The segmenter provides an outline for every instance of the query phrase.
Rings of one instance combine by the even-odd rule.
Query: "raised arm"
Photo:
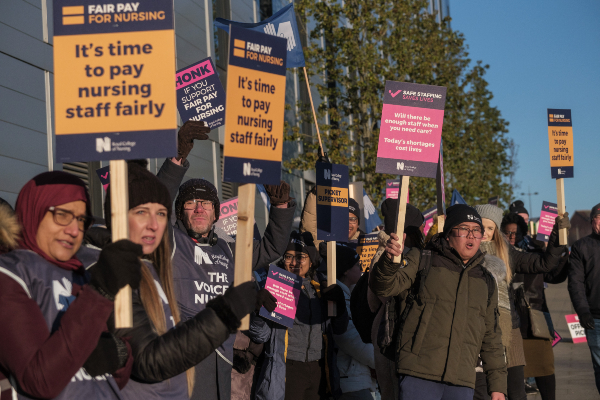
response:
[[[412,248],[404,257],[401,263],[394,263],[392,257],[401,254],[401,248],[398,242],[398,237],[394,232],[386,247],[386,253],[381,256],[378,262],[374,265],[370,275],[369,287],[376,296],[388,297],[397,295],[411,287],[416,278],[420,261],[421,253],[418,248]]]

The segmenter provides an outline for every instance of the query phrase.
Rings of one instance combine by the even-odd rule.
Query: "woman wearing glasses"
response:
[[[70,399],[121,399],[120,390],[127,382],[132,363],[129,347],[125,342],[107,333],[107,321],[114,308],[114,297],[120,288],[127,285],[137,288],[140,282],[139,247],[125,241],[108,246],[103,250],[96,266],[87,273],[76,254],[82,243],[84,232],[91,222],[88,194],[83,181],[69,174],[59,171],[40,174],[28,182],[19,193],[16,205],[16,212],[22,231],[18,249],[0,256],[0,320],[5,323],[0,331],[0,371],[9,377],[15,398]]]
[[[320,259],[311,234],[292,232],[287,249],[279,264],[280,267],[301,277],[303,285],[293,325],[290,329],[257,316],[252,317],[249,335],[252,340],[258,343],[264,343],[265,359],[256,384],[256,398],[262,400],[305,400],[326,399],[330,387],[333,395],[339,395],[339,377],[334,352],[333,334],[341,334],[345,332],[348,324],[348,318],[343,291],[337,284],[321,290],[321,282],[326,282],[326,277],[316,271]],[[328,317],[327,301],[335,301],[337,305],[337,317]],[[260,274],[256,274],[259,285],[265,283]]]

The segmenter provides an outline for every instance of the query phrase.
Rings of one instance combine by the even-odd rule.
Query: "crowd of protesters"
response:
[[[111,241],[110,185],[104,206],[106,224],[94,224],[87,187],[80,179],[61,171],[43,173],[32,178],[20,191],[14,210],[5,202],[0,202],[0,391],[2,399],[194,399],[203,400],[422,399],[427,400],[526,399],[526,378],[534,378],[543,400],[554,400],[556,391],[552,345],[554,334],[544,293],[544,285],[568,281],[570,296],[588,339],[599,393],[600,389],[600,334],[594,329],[600,318],[600,204],[593,207],[590,217],[593,233],[568,248],[559,244],[558,231],[570,227],[567,213],[558,216],[547,244],[528,236],[528,213],[521,201],[514,202],[506,212],[494,205],[452,205],[425,237],[423,215],[415,206],[407,205],[403,235],[395,234],[399,200],[387,199],[380,205],[385,224],[378,233],[379,246],[369,268],[364,273],[353,243],[363,232],[359,230],[361,214],[357,201],[349,199],[348,243],[335,244],[336,284],[327,285],[327,244],[317,240],[316,191],[310,191],[305,198],[299,231],[292,231],[296,202],[287,183],[265,186],[270,202],[269,223],[261,239],[253,241],[253,281],[234,286],[236,241],[214,225],[221,209],[216,187],[202,178],[183,181],[194,140],[205,140],[209,131],[201,122],[187,122],[178,133],[178,157],[167,159],[155,177],[141,160],[128,162],[129,240]],[[271,263],[301,277],[302,287],[291,329],[258,315],[261,308],[274,311],[278,301],[264,286]],[[133,328],[116,329],[113,315],[115,295],[128,284],[133,290]],[[241,320],[250,314],[250,329],[239,331]],[[335,317],[327,311],[333,302]]]

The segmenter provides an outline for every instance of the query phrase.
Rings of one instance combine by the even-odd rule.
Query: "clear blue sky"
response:
[[[600,0],[575,1],[457,0],[450,0],[450,13],[453,29],[464,33],[472,61],[481,60],[490,66],[486,78],[494,97],[491,103],[500,110],[504,119],[510,122],[509,135],[519,147],[516,181],[521,187],[515,191],[529,209],[528,197],[519,195],[530,187],[532,192],[540,192],[532,197],[531,217],[539,217],[542,200],[556,202],[556,182],[551,177],[550,171],[546,112],[547,108],[572,109],[574,148],[574,178],[565,179],[567,211],[589,209],[600,201],[600,127],[598,123],[600,112]]]

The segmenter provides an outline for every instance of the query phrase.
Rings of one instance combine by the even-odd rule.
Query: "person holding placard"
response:
[[[167,188],[147,169],[135,163],[128,163],[129,210],[128,217],[130,240],[142,246],[142,279],[139,290],[133,293],[133,328],[115,329],[111,324],[111,330],[119,337],[126,337],[133,348],[134,360],[132,374],[134,378],[122,391],[123,398],[146,400],[150,398],[189,399],[194,386],[194,366],[207,357],[239,327],[241,319],[255,308],[256,292],[252,283],[229,288],[225,293],[207,302],[205,309],[188,319],[181,318],[180,308],[170,306],[177,304],[173,286],[173,267],[171,263],[171,248],[168,229],[172,203]],[[105,204],[105,215],[110,215],[110,186]],[[205,382],[196,381],[201,387]]]
[[[177,219],[173,230],[174,252],[172,256],[174,288],[183,318],[190,318],[205,309],[207,303],[217,295],[222,294],[233,284],[235,264],[234,256],[236,243],[231,238],[216,231],[214,224],[219,219],[220,203],[217,190],[211,183],[203,179],[191,179],[180,186],[178,195],[175,202],[175,214]],[[279,258],[284,253],[291,228],[296,204],[290,193],[290,186],[283,181],[278,185],[265,185],[272,205],[268,225],[261,241],[254,241],[253,258],[253,268],[265,266]],[[230,400],[234,333],[217,349],[196,366],[196,381],[208,382],[202,386],[197,386],[192,395],[193,400]]]
[[[420,268],[422,256],[418,248],[411,249],[403,258],[401,263],[393,263],[394,257],[401,256],[403,246],[394,232],[386,246],[386,254],[374,265],[369,285],[376,296],[397,296],[410,289],[416,296],[399,324],[399,339],[396,344],[396,363],[400,400],[416,399],[431,400],[458,399],[473,399],[476,376],[474,368],[479,354],[482,358],[492,400],[504,400],[506,392],[506,368],[500,330],[498,326],[498,291],[494,278],[483,266],[484,256],[479,249],[483,233],[481,217],[472,207],[459,204],[448,208],[443,232],[433,237],[426,249],[432,252],[430,256],[423,255],[425,266]]]
[[[317,270],[320,259],[311,234],[292,232],[285,253],[278,266],[302,278],[302,289],[292,328],[288,329],[284,326],[253,314],[250,326],[249,336],[255,343],[264,343],[266,356],[256,383],[256,398],[263,400],[304,400],[327,399],[329,394],[335,397],[341,395],[333,334],[342,334],[347,330],[348,318],[343,291],[337,284],[323,289],[327,278]],[[336,246],[340,252],[336,252],[338,264],[353,265],[360,260],[353,250],[345,246]],[[338,312],[337,317],[328,317],[328,301],[336,301]]]
[[[570,225],[567,212],[564,216],[557,216],[546,250],[531,246],[523,237],[527,234],[527,225],[522,217],[516,213],[509,213],[503,217],[501,224],[501,230],[506,236],[510,244],[508,248],[509,260],[513,274],[512,287],[515,293],[514,305],[519,317],[521,334],[525,358],[524,377],[536,377],[537,385],[544,400],[554,399],[555,391],[554,358],[550,333],[542,335],[538,333],[534,335],[531,313],[548,313],[544,292],[544,282],[551,283],[560,283],[566,279],[567,258],[562,256],[568,248],[558,245],[558,230],[564,227],[568,229]],[[549,332],[550,327],[542,326],[545,332]]]
[[[82,243],[85,230],[89,227],[92,221],[89,198],[85,185],[79,178],[61,171],[41,173],[28,182],[20,192],[16,205],[16,213],[23,233],[18,239],[19,248],[0,256],[0,319],[7,323],[0,331],[0,370],[10,377],[14,399],[42,398],[47,399],[122,399],[120,389],[127,384],[133,361],[129,344],[106,331],[107,322],[114,309],[114,297],[125,284],[137,289],[141,278],[139,256],[142,251],[141,246],[123,240],[107,246],[101,253],[98,262],[87,271],[76,255]]]
[[[570,259],[571,266],[569,272],[569,292],[572,303],[581,324],[585,329],[588,344],[591,353],[597,389],[600,393],[600,333],[600,278],[600,203],[591,208],[590,219],[592,227],[592,233],[574,243],[571,250]]]

